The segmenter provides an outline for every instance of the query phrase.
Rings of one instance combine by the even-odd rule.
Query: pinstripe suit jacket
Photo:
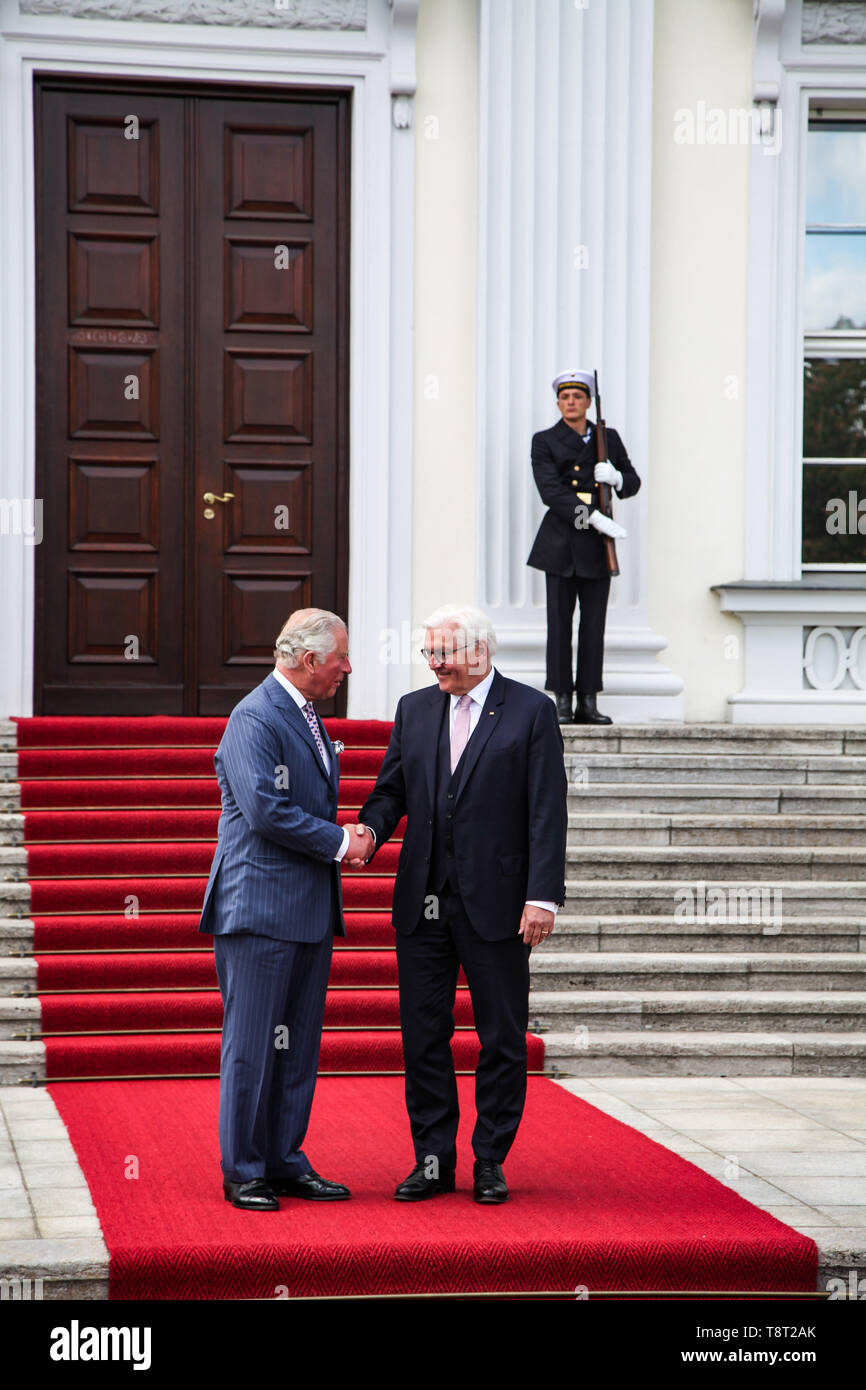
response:
[[[288,941],[320,942],[332,924],[336,933],[345,935],[339,865],[334,857],[342,843],[343,833],[336,823],[339,772],[337,756],[323,725],[321,733],[332,763],[329,777],[304,714],[271,673],[233,709],[214,760],[222,797],[217,846],[205,894],[199,931],[217,934],[247,932]]]

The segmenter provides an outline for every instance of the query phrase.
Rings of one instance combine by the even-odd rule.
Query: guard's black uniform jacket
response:
[[[549,508],[540,525],[527,564],[551,574],[591,578],[608,574],[602,535],[592,526],[575,526],[575,508],[584,505],[587,511],[598,507],[598,486],[594,481],[596,458],[595,426],[588,422],[591,432],[587,442],[561,419],[556,425],[533,436],[531,455],[534,478],[541,498]],[[639,491],[640,480],[616,431],[607,428],[609,461],[622,473],[623,486],[615,495],[626,499]]]

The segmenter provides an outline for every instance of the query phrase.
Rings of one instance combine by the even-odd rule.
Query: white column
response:
[[[606,419],[619,431],[644,485],[638,495],[616,509],[629,534],[618,546],[622,573],[612,586],[605,646],[605,709],[619,719],[682,718],[682,680],[655,660],[667,642],[649,626],[647,603],[648,408],[653,6],[648,0],[608,0],[604,5],[562,0],[481,0],[478,364],[479,515],[484,519],[479,542],[478,599],[496,623],[503,670],[540,688],[544,685],[546,625],[544,577],[525,563],[544,510],[529,467],[531,434],[559,420],[550,382],[558,370],[597,367]]]

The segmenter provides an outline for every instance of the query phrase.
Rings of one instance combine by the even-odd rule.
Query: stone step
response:
[[[27,1083],[35,1084],[44,1079],[46,1074],[45,1047],[41,1041],[20,1041],[0,1040],[0,1085],[13,1085]]]
[[[849,1034],[860,1031],[866,1049],[866,992],[759,991],[740,993],[707,990],[613,991],[575,989],[558,991],[533,991],[530,996],[530,1030],[560,1032],[569,1029],[592,1033],[597,1029],[605,1031],[688,1031],[785,1033],[809,1030]]]
[[[576,990],[689,990],[706,989],[716,992],[787,990],[794,984],[800,990],[836,991],[849,993],[866,988],[866,954],[813,955],[683,954],[671,953],[550,951],[547,947],[533,953],[531,969],[532,986],[547,991]],[[33,956],[0,956],[0,997],[35,996],[37,985],[37,962]]]
[[[787,990],[808,991],[866,991],[866,953],[814,954],[687,954],[652,952],[602,952],[550,951],[547,945],[531,953],[531,980],[533,991],[590,990],[609,991],[659,990],[758,991]]]
[[[792,916],[786,911],[779,930],[774,924],[698,921],[688,924],[670,915],[581,915],[568,910],[568,906],[557,915],[556,928],[541,951],[534,952],[532,959],[558,951],[667,953],[792,952],[821,953],[866,951],[866,917]],[[2,926],[0,922],[0,951],[2,947]]]
[[[741,845],[751,846],[826,847],[866,846],[866,815],[857,814],[826,816],[804,815],[734,815],[716,814],[596,813],[589,811],[570,811],[568,821],[570,846],[615,844],[688,846]]]
[[[0,1040],[9,1040],[13,1039],[31,1041],[41,1036],[41,1011],[40,1002],[37,997],[15,998],[0,996]]]
[[[847,815],[785,814],[746,815],[721,813],[709,814],[597,811],[582,809],[569,811],[569,843],[575,847],[586,844],[615,845],[626,839],[630,845],[688,846],[706,847],[731,845],[829,848],[866,847],[866,815],[853,812]],[[24,817],[16,813],[0,814],[0,868],[10,865],[27,865],[24,843]],[[76,843],[72,840],[40,841],[38,845]],[[107,841],[87,840],[88,846]],[[866,805],[866,798],[861,798],[860,805]]]
[[[557,1031],[544,1034],[545,1070],[550,1074],[580,1076],[721,1076],[742,1077],[754,1075],[841,1076],[866,1076],[866,1033],[784,1032],[761,1032],[647,1031],[590,1031],[582,1032]]]
[[[595,845],[590,849],[570,843],[567,849],[566,877],[579,875],[582,881],[601,879],[605,880],[658,879],[686,882],[711,880],[715,882],[746,881],[753,885],[778,880],[844,881],[851,882],[866,880],[866,847],[850,846],[843,847],[737,846],[633,846],[629,843]]]
[[[866,917],[866,880],[787,878],[744,878],[741,860],[726,880],[699,874],[643,879],[623,876],[614,878],[573,877],[567,880],[567,908],[579,915],[672,916],[688,928],[706,920],[706,924],[759,926],[769,934],[782,934],[787,913],[794,917]],[[22,919],[30,916],[30,885],[25,882],[0,882],[0,919]]]
[[[0,917],[0,956],[24,954],[32,953],[34,941],[34,929],[32,920],[27,916],[16,919]]]
[[[570,812],[593,814],[703,814],[724,817],[736,815],[749,817],[787,814],[812,816],[862,814],[866,803],[862,788],[858,786],[782,786],[777,783],[751,786],[738,783],[709,785],[698,779],[693,783],[654,783],[641,779],[628,783],[571,780],[569,784],[568,807]]]
[[[710,813],[683,811],[669,813],[635,809],[594,810],[582,797],[570,799],[569,826],[569,842],[575,844],[616,844],[625,836],[630,844],[687,845],[763,845],[828,847],[866,846],[866,814],[860,814],[860,808],[866,806],[866,799],[858,790],[845,788],[844,792],[849,814],[833,814],[817,812],[794,814],[774,812],[755,815],[731,811],[727,808]],[[0,850],[24,850],[24,815],[16,812],[0,813]],[[615,787],[615,797],[620,798],[623,788]],[[657,795],[655,788],[649,788],[654,801]],[[75,842],[59,840],[39,844]]]
[[[669,752],[734,753],[813,755],[866,754],[866,732],[859,726],[846,727],[828,726],[782,726],[660,723],[650,724],[617,724],[597,728],[571,725],[561,726],[566,752],[626,752],[636,754],[657,754]]]
[[[26,882],[0,882],[0,918],[13,919],[30,916],[30,885]]]
[[[16,780],[8,781],[0,780],[0,811],[13,812],[19,809],[21,804],[21,786]]]
[[[798,917],[809,916],[866,917],[866,881],[786,879],[760,883],[740,876],[726,880],[704,879],[679,883],[675,880],[610,878],[606,879],[567,879],[567,908],[582,915],[614,913],[618,916],[672,915],[689,927],[699,921],[756,925],[780,935],[787,913]],[[0,905],[3,892],[11,892],[17,885],[0,886]]]
[[[24,844],[24,816],[19,812],[0,811],[0,845],[9,846],[19,846]]]
[[[543,947],[544,954],[579,950],[584,953],[610,952],[667,953],[746,953],[750,952],[845,953],[866,951],[866,917],[788,916],[786,912],[781,930],[766,924],[698,922],[688,925],[670,915],[581,915],[565,910],[558,913],[556,930]],[[0,956],[32,955],[34,943],[33,921],[25,915],[20,918],[0,918]],[[537,959],[542,948],[538,948],[532,958]]]
[[[0,752],[15,751],[17,744],[17,725],[11,720],[3,717],[0,721]]]
[[[866,993],[787,991],[764,991],[740,994],[705,990],[595,990],[565,989],[554,991],[532,990],[529,1002],[529,1027],[535,1032],[644,1030],[695,1031],[798,1031],[817,1026],[828,1032],[851,1032],[863,1027],[866,1022]],[[41,1037],[41,1009],[37,998],[0,998],[0,1040],[32,1041]],[[177,1025],[166,1031],[177,1032]]]
[[[565,762],[570,787],[591,785],[594,781],[620,783],[700,783],[705,785],[726,784],[780,784],[784,786],[842,784],[862,786],[866,775],[866,756],[827,757],[808,755],[743,755],[679,753],[661,754],[566,753]]]
[[[0,882],[22,882],[27,880],[28,863],[27,852],[24,847],[0,845]]]
[[[21,957],[5,956],[0,958],[0,998],[16,995],[35,995],[37,986],[37,963],[34,957]]]

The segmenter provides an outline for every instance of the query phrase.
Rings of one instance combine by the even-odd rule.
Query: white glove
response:
[[[608,460],[595,464],[594,478],[596,483],[600,483],[612,485],[618,490],[622,489],[623,481],[623,476]]]
[[[588,522],[601,533],[615,540],[627,538],[627,532],[623,527],[596,509],[589,514]]]

